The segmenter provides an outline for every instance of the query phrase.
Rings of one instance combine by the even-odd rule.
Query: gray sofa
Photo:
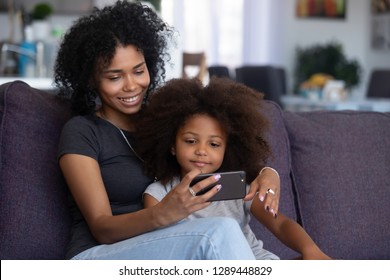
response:
[[[281,192],[280,211],[299,222],[326,253],[337,259],[390,259],[390,113],[344,111],[295,113],[283,111],[274,103],[267,101],[263,109],[272,125],[267,137],[275,154],[269,164],[279,171],[281,178]],[[67,190],[56,160],[57,143],[62,126],[71,115],[69,105],[56,99],[54,94],[30,88],[27,84],[18,81],[0,85],[0,119],[1,123],[0,138],[1,143],[0,166],[0,259],[62,259],[69,234],[70,218],[67,206]],[[253,230],[264,242],[265,247],[279,255],[283,259],[295,258],[297,254],[284,246],[257,222],[252,221]]]

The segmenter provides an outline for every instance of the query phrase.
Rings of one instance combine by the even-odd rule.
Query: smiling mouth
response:
[[[119,101],[120,100],[127,103],[132,103],[138,100],[139,99],[139,95],[135,95],[137,96],[127,98],[123,98],[119,97]]]

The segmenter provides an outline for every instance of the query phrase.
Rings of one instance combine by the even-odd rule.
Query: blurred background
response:
[[[390,69],[390,0],[216,0],[156,0],[142,2],[153,6],[164,19],[178,31],[178,40],[176,46],[172,46],[173,65],[168,68],[168,78],[186,76],[184,68],[187,61],[185,54],[201,54],[201,59],[189,58],[196,67],[204,68],[199,77],[206,83],[215,69],[222,68],[225,72],[218,73],[244,82],[247,69],[259,67],[263,71],[275,68],[282,70],[283,82],[279,89],[281,95],[296,95],[309,88],[319,86],[324,89],[328,76],[312,76],[326,71],[326,64],[335,65],[342,62],[345,70],[329,73],[333,80],[342,80],[341,87],[348,90],[348,97],[366,98],[372,73],[376,69]],[[55,58],[56,48],[62,35],[76,18],[90,11],[94,5],[101,7],[115,0],[0,0],[0,39],[2,50],[0,76],[7,77],[45,78],[50,81],[52,73],[51,68]],[[32,16],[34,9],[42,3],[49,5],[51,9],[39,19]],[[35,22],[47,22],[44,31],[37,31]],[[343,99],[340,93],[329,95],[338,100]],[[32,52],[22,53],[17,47],[23,47],[22,51],[30,48]],[[199,71],[194,68],[191,75],[197,75]],[[305,92],[313,97],[313,91]],[[331,83],[335,87],[341,84]]]

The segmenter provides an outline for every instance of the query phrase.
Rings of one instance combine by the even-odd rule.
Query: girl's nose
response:
[[[199,155],[203,156],[207,155],[207,151],[204,147],[204,146],[199,145],[196,150],[196,154]]]

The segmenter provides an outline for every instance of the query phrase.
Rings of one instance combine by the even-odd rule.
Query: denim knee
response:
[[[214,217],[210,218],[205,218],[208,219],[211,225],[211,227],[226,233],[227,229],[230,233],[230,231],[236,231],[241,234],[242,232],[240,227],[237,221],[232,218],[228,217]]]
[[[247,240],[239,225],[237,221],[232,218],[224,217],[217,217],[213,218],[206,218],[207,221],[202,221],[208,223],[209,223],[208,228],[208,241],[216,259],[253,259],[255,258]]]

